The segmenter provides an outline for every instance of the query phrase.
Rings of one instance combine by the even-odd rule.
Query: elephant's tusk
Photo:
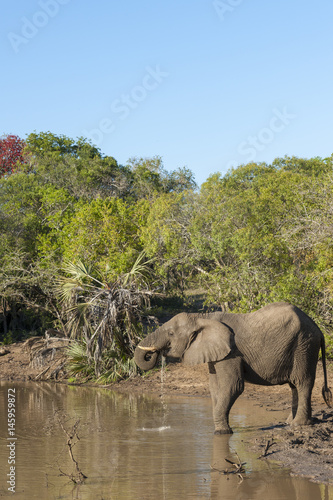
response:
[[[136,347],[142,350],[152,352],[156,352],[158,349],[154,347],[144,347],[139,345]]]

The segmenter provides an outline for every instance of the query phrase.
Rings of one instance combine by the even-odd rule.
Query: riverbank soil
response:
[[[65,368],[66,362],[66,358],[64,354],[64,350],[68,345],[68,339],[62,338],[53,338],[31,337],[26,341],[16,343],[0,348],[0,380],[25,381],[30,380],[34,381],[51,380],[60,380],[67,376]]]
[[[333,484],[333,408],[328,408],[322,398],[321,391],[323,384],[323,373],[321,361],[319,359],[316,380],[312,396],[313,425],[293,429],[289,426],[278,423],[268,429],[262,429],[249,445],[262,460],[274,460],[290,468],[293,474],[307,477],[316,482]],[[6,351],[0,357],[0,380],[10,380],[14,381],[27,380],[38,381],[50,379],[66,382],[66,374],[62,347],[60,340],[54,341],[56,345],[39,343],[40,339],[29,343],[23,342],[6,346]],[[163,392],[167,394],[209,397],[208,378],[208,369],[206,365],[187,367],[177,363],[168,365],[163,374]],[[250,398],[268,411],[272,412],[283,409],[291,410],[291,393],[289,385],[269,387],[258,386],[247,384],[242,398]],[[161,394],[161,370],[157,369],[145,375],[133,377],[108,386],[112,390],[139,393],[150,393]],[[328,384],[333,392],[333,364],[328,362]]]

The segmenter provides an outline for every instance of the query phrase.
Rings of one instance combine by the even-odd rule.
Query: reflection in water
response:
[[[243,499],[260,500],[264,499],[275,500],[289,499],[302,500],[321,500],[322,498],[319,485],[300,479],[289,476],[284,470],[264,465],[267,467],[259,472],[254,470],[248,477],[245,476],[245,480],[241,481],[238,476],[233,474],[225,475],[215,471],[211,472],[211,499]],[[212,461],[216,470],[225,470],[226,466],[225,457],[229,457],[232,461],[238,462],[238,457],[230,449],[231,439],[227,436],[214,436],[213,441],[213,456]]]
[[[16,408],[17,412],[17,457],[16,464],[17,478],[15,499],[56,499],[61,498],[98,499],[176,499],[180,498],[203,499],[256,499],[268,497],[272,500],[321,500],[328,496],[329,489],[307,481],[290,477],[288,473],[280,468],[259,460],[248,451],[247,439],[258,431],[258,422],[262,426],[271,424],[272,414],[240,398],[231,417],[232,424],[236,432],[231,436],[214,436],[210,402],[209,398],[164,397],[115,393],[104,389],[77,387],[46,383],[17,383],[1,382],[0,387],[3,412],[0,423],[0,496],[9,497],[6,484],[8,452],[6,446],[7,433],[5,412],[8,387],[15,387],[17,396]],[[80,417],[79,440],[73,451],[81,469],[88,477],[84,484],[76,487],[58,474],[60,469],[69,473],[73,470],[66,445],[67,438],[61,429],[55,416],[56,412],[75,420]],[[225,458],[233,459],[236,452],[246,464],[243,483],[236,475],[225,475],[217,471],[226,469]],[[274,423],[285,418],[284,412],[274,412]]]
[[[140,431],[146,431],[161,432],[172,428],[169,426],[160,426],[162,427],[154,428],[144,428],[144,427],[141,429],[137,429]]]

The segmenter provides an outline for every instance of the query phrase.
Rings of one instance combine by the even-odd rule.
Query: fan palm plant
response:
[[[149,283],[152,277],[152,272],[149,266],[150,260],[145,260],[145,255],[142,251],[128,273],[121,275],[115,280],[111,282],[104,281],[93,268],[80,261],[76,263],[66,261],[63,267],[65,275],[59,278],[56,283],[57,294],[64,303],[67,319],[66,326],[69,336],[85,342],[86,348],[87,362],[94,366],[95,376],[100,378],[102,369],[119,371],[119,360],[126,360],[132,356],[135,344],[139,338],[142,322],[142,313],[150,304],[150,299],[154,292],[150,290]],[[106,347],[113,353],[109,358],[109,366],[103,366],[102,354]]]

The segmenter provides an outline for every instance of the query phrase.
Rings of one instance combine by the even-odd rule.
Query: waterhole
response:
[[[221,499],[320,500],[333,498],[331,489],[300,478],[291,477],[289,471],[278,466],[258,459],[248,446],[249,438],[261,432],[260,428],[285,419],[286,411],[268,412],[248,400],[238,400],[231,414],[231,424],[235,432],[232,436],[214,436],[210,398],[122,394],[103,389],[44,383],[22,383],[1,382],[0,497],[14,496],[8,489],[9,457],[7,416],[8,408],[8,388],[15,392],[15,499],[69,499],[76,498],[84,500],[169,499]],[[68,478],[75,470],[74,463],[69,454],[68,435],[78,421],[77,433],[80,438],[72,448],[73,456],[86,479],[82,484],[76,484]],[[224,470],[234,468],[225,460],[246,462],[242,474],[224,474]]]

